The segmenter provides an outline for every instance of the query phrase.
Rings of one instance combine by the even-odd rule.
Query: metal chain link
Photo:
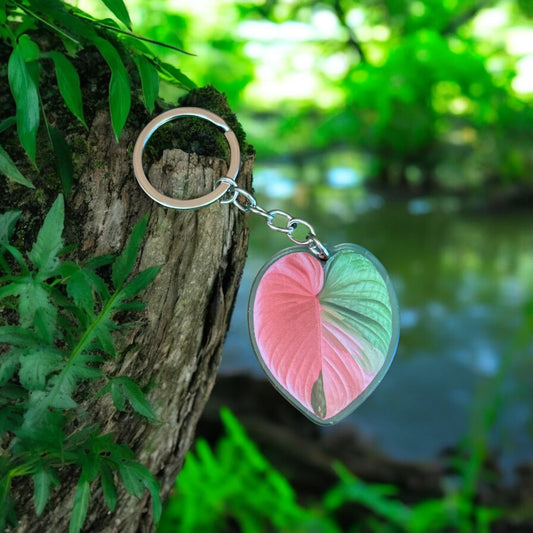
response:
[[[288,213],[279,209],[275,209],[268,211],[258,205],[254,196],[246,190],[239,188],[235,180],[228,177],[222,177],[217,180],[215,187],[221,183],[227,183],[230,187],[223,197],[219,199],[219,203],[226,204],[233,203],[239,210],[245,213],[252,213],[260,216],[264,218],[268,227],[273,230],[284,234],[295,244],[307,246],[312,253],[318,258],[325,261],[330,257],[330,253],[318,238],[314,229],[309,223],[302,219],[293,217]],[[307,228],[308,232],[304,239],[299,239],[293,236],[294,231],[300,226]],[[285,225],[278,225],[280,216],[286,219]]]

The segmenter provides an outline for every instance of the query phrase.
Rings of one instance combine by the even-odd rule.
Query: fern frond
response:
[[[42,226],[38,234],[37,239],[31,250],[28,254],[28,257],[37,270],[37,279],[42,280],[46,279],[57,272],[59,264],[59,254],[64,245],[62,235],[64,224],[64,203],[63,196],[59,195],[46,216]]]
[[[0,249],[9,252],[19,265],[18,271],[6,260],[0,261],[0,268],[7,274],[0,277],[0,299],[4,300],[4,307],[18,310],[18,325],[0,326],[0,343],[2,350],[0,361],[0,432],[15,435],[7,453],[18,458],[19,464],[9,467],[5,479],[0,476],[0,524],[7,521],[10,510],[10,478],[17,476],[32,476],[34,486],[34,501],[36,514],[42,513],[57,482],[56,471],[69,464],[81,471],[74,502],[70,531],[79,531],[84,521],[92,482],[99,478],[107,505],[111,510],[116,506],[117,492],[115,482],[121,480],[129,492],[139,496],[147,489],[151,494],[156,518],[162,513],[158,484],[149,471],[137,462],[131,449],[114,441],[110,435],[100,434],[100,428],[95,424],[76,429],[66,436],[66,428],[76,427],[76,423],[91,417],[84,409],[81,394],[88,382],[103,378],[109,383],[94,400],[110,390],[119,411],[128,402],[136,412],[152,421],[155,415],[142,390],[134,381],[126,377],[111,378],[105,374],[103,362],[117,356],[113,333],[118,327],[114,317],[121,311],[142,309],[143,304],[134,298],[152,282],[160,267],[152,267],[132,277],[139,249],[147,227],[147,218],[143,219],[134,229],[128,243],[119,257],[105,256],[94,258],[84,266],[61,259],[65,251],[63,240],[64,208],[63,197],[59,196],[46,216],[26,263],[20,250],[9,243],[19,213],[0,214]],[[98,272],[102,267],[112,274],[113,288]]]

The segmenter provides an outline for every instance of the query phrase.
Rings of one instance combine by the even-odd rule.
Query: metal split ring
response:
[[[200,208],[211,204],[223,197],[231,186],[228,180],[236,180],[240,165],[240,150],[238,141],[235,134],[221,117],[209,111],[194,107],[181,107],[164,112],[153,119],[141,132],[136,142],[133,153],[133,167],[135,176],[139,184],[146,194],[160,204],[166,207],[183,210]],[[227,173],[228,181],[220,180],[216,188],[203,196],[192,199],[178,199],[167,196],[158,191],[149,181],[144,172],[142,160],[145,147],[149,139],[158,128],[168,122],[183,116],[192,116],[204,119],[222,129],[230,150],[230,158],[229,169]]]

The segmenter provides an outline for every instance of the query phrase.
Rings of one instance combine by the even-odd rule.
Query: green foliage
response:
[[[130,110],[131,102],[131,90],[130,83],[127,71],[117,50],[107,41],[103,39],[96,39],[95,44],[109,66],[111,71],[111,78],[109,86],[110,109],[113,128],[118,142],[119,135],[124,126]]]
[[[375,533],[393,531],[417,533],[454,531],[468,533],[490,533],[490,523],[501,515],[498,510],[475,504],[473,500],[468,499],[463,492],[450,493],[439,499],[428,499],[410,506],[406,505],[397,498],[398,489],[392,485],[369,484],[357,478],[341,465],[337,464],[335,469],[340,479],[339,484],[326,494],[323,503],[324,507],[329,511],[334,511],[351,503],[356,503],[371,511],[373,515],[367,522]]]
[[[29,188],[34,188],[33,184],[23,176],[7,152],[0,145],[0,173],[8,177],[8,178]]]
[[[24,50],[30,48],[28,45],[33,44],[29,37],[23,36],[27,39],[21,39],[14,47],[8,63],[8,77],[10,88],[16,103],[17,130],[20,141],[33,163],[35,163],[36,151],[36,137],[39,124],[39,100],[37,86],[38,72],[34,54],[24,56]]]
[[[242,427],[228,409],[222,409],[221,414],[227,435],[218,442],[216,453],[211,450],[207,442],[201,439],[196,442],[196,451],[188,454],[183,469],[177,479],[174,495],[166,507],[158,532],[163,533],[179,532],[184,533],[201,531],[205,533],[224,531],[230,522],[236,522],[243,533],[255,533],[261,531],[294,532],[315,531],[337,533],[338,529],[332,522],[314,511],[303,508],[297,502],[294,491],[286,479],[270,465],[247,435]]]
[[[176,482],[175,492],[166,507],[158,529],[159,533],[216,532],[229,531],[229,524],[237,524],[243,533],[270,531],[338,533],[346,530],[337,525],[337,512],[357,504],[357,522],[352,523],[349,531],[371,531],[375,533],[418,533],[454,531],[468,533],[489,533],[491,522],[501,515],[498,510],[475,504],[475,494],[462,490],[445,494],[442,498],[428,499],[408,506],[399,499],[398,488],[392,485],[372,484],[358,479],[340,464],[333,465],[339,477],[338,483],[324,495],[322,502],[311,507],[304,507],[299,504],[292,488],[283,475],[273,468],[249,438],[244,429],[228,409],[220,411],[227,434],[219,441],[215,453],[204,440],[197,440],[195,451],[188,454],[183,468]]]
[[[79,75],[71,62],[63,53],[56,51],[49,51],[46,56],[53,60],[56,73],[58,87],[61,95],[67,106],[77,119],[87,128],[84,117],[82,98]]]
[[[122,0],[102,0],[104,4],[108,7],[120,22],[121,22],[130,30],[132,29],[132,25],[127,8]]]
[[[117,497],[116,483],[120,482],[128,492],[140,498],[146,488],[152,496],[154,516],[157,521],[161,513],[158,484],[149,471],[136,461],[132,451],[91,422],[90,412],[104,395],[109,393],[118,411],[127,411],[126,399],[134,412],[154,422],[156,417],[141,388],[127,376],[107,375],[104,363],[117,357],[112,334],[117,327],[115,316],[122,311],[143,308],[136,298],[155,278],[160,267],[149,268],[131,278],[138,250],[146,230],[147,218],[142,219],[134,228],[130,240],[119,257],[107,256],[93,258],[85,266],[63,259],[64,200],[60,195],[47,214],[33,246],[26,255],[9,242],[21,212],[10,211],[0,216],[0,300],[5,316],[9,316],[9,323],[0,327],[0,438],[3,450],[0,460],[0,529],[15,521],[14,506],[10,493],[11,479],[23,476],[33,479],[35,511],[37,515],[42,513],[54,488],[59,484],[60,472],[68,467],[79,475],[69,529],[71,533],[80,531],[86,516],[91,495],[99,481],[110,512],[115,508]],[[90,401],[82,402],[80,392],[98,386],[101,391]],[[111,270],[111,283],[106,282],[105,270]]]
[[[4,130],[16,125],[18,139],[32,163],[37,167],[37,138],[42,115],[56,159],[56,166],[66,195],[70,191],[73,177],[72,156],[64,134],[50,127],[40,95],[41,87],[41,70],[54,66],[59,93],[67,107],[81,124],[86,127],[79,75],[72,61],[80,51],[95,46],[109,67],[111,74],[109,89],[109,106],[114,133],[118,141],[130,112],[132,91],[130,78],[133,70],[138,70],[144,103],[150,112],[154,110],[154,104],[159,92],[159,76],[180,87],[191,89],[194,83],[178,69],[165,64],[145,45],[145,41],[154,42],[131,33],[131,20],[123,0],[102,0],[118,20],[109,19],[99,20],[63,1],[42,2],[37,0],[5,0],[0,7],[0,39],[12,49],[8,62],[7,77],[16,108],[15,121],[3,122]],[[7,152],[0,145],[0,172],[10,179],[29,187],[33,186],[20,172]],[[34,36],[37,31],[45,31],[53,34],[61,49],[41,50]],[[181,52],[181,50],[166,44],[155,43]]]

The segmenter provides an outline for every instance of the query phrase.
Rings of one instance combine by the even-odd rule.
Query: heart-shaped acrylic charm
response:
[[[324,262],[300,247],[291,247],[277,254],[266,263],[254,281],[249,304],[249,328],[254,350],[261,366],[278,391],[313,422],[323,425],[334,424],[348,415],[372,393],[386,373],[395,354],[399,336],[399,314],[397,298],[388,274],[379,261],[364,248],[351,244],[343,244],[329,249],[331,256]]]

